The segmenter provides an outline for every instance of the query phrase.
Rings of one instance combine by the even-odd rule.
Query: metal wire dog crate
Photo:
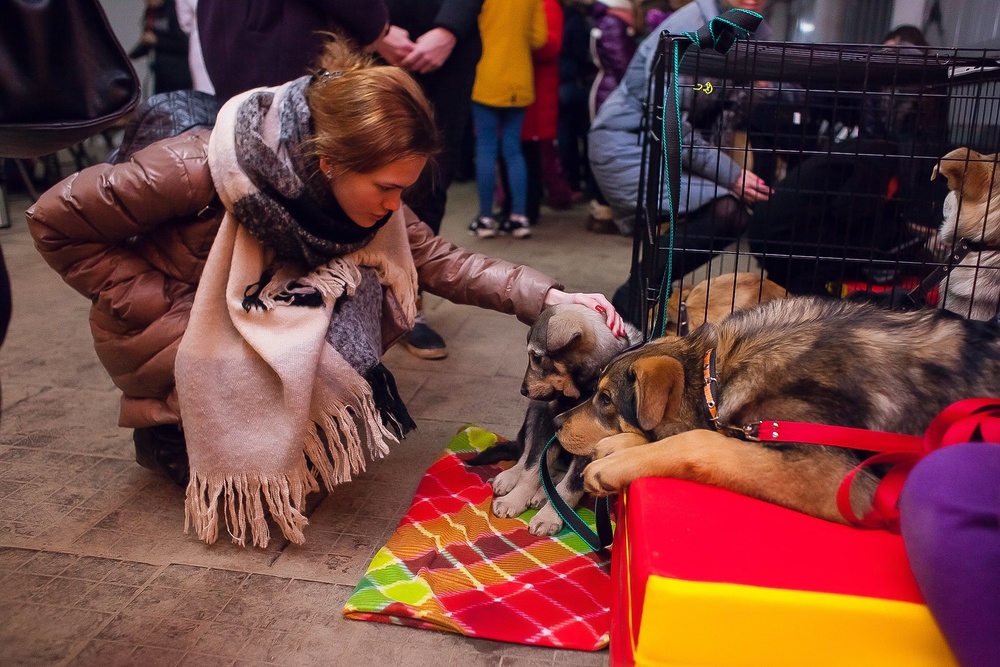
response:
[[[739,41],[724,55],[709,49],[690,49],[677,60],[675,35],[661,34],[648,86],[646,112],[641,137],[643,156],[628,304],[630,318],[651,333],[668,291],[677,292],[699,280],[735,270],[755,271],[795,294],[820,294],[843,297],[852,292],[879,293],[884,301],[933,303],[939,294],[927,281],[934,272],[944,277],[955,259],[955,248],[936,241],[948,184],[930,176],[941,156],[962,145],[988,155],[1000,151],[1000,52],[985,50]],[[730,159],[764,179],[774,189],[768,201],[745,206],[736,192],[745,223],[729,229],[717,220],[690,222],[702,212],[685,210],[684,202],[691,194],[677,174],[694,162],[694,151],[716,151],[716,165]],[[671,196],[680,205],[671,211]]]

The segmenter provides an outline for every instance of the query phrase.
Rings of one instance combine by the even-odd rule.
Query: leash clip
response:
[[[760,435],[760,427],[762,422],[758,421],[756,422],[748,423],[742,427],[734,426],[728,428],[739,437],[752,442],[758,442],[761,440]]]

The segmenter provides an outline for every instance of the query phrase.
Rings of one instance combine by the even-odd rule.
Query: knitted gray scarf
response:
[[[332,194],[329,181],[319,168],[318,159],[307,150],[312,134],[309,111],[305,95],[311,77],[305,76],[289,84],[277,102],[280,127],[276,144],[265,141],[263,129],[264,120],[276,100],[273,90],[259,90],[249,95],[237,110],[236,121],[239,131],[235,139],[236,157],[241,168],[256,188],[234,202],[232,211],[248,231],[276,253],[278,259],[296,261],[311,267],[356,250],[366,244],[389,219],[389,213],[371,228],[361,227],[348,217]]]
[[[273,307],[277,301],[309,308],[323,305],[322,290],[299,281],[274,282],[275,269],[281,264],[292,262],[311,268],[365,247],[390,218],[389,212],[372,227],[361,227],[350,218],[333,195],[329,181],[319,168],[318,159],[306,148],[312,139],[311,116],[305,93],[313,77],[304,76],[278,89],[260,89],[249,93],[235,111],[235,160],[253,187],[246,189],[232,203],[232,211],[243,227],[275,254],[274,263],[262,273],[258,282],[246,287],[243,309]],[[327,339],[371,386],[384,419],[401,437],[415,426],[397,393],[393,375],[379,362],[382,349],[378,323],[381,310],[381,287],[376,280],[373,288],[353,294],[351,307],[346,310],[337,304]],[[277,141],[265,139],[265,120],[270,113],[279,119]]]

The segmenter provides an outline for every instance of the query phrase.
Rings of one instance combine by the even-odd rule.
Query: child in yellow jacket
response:
[[[469,227],[470,233],[483,238],[493,237],[502,231],[508,231],[516,238],[526,238],[531,235],[530,223],[526,215],[527,172],[520,146],[520,134],[526,108],[535,100],[531,52],[545,45],[547,37],[547,25],[541,0],[485,0],[479,18],[479,24],[483,45],[483,53],[478,65],[472,96],[473,120],[476,137],[476,172],[479,201],[479,214]],[[498,155],[503,155],[511,191],[511,213],[502,230],[492,213]]]

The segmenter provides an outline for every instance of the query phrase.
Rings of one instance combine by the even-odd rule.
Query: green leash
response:
[[[669,204],[669,255],[660,290],[660,317],[652,338],[662,337],[665,333],[667,304],[672,284],[673,258],[678,199],[680,190],[682,120],[678,101],[680,64],[686,50],[691,46],[710,47],[723,54],[728,53],[739,39],[745,39],[760,26],[763,17],[758,13],[741,9],[730,9],[709,22],[695,33],[685,32],[678,36],[672,36],[665,31],[661,35],[661,43],[668,38],[672,44],[671,81],[664,94],[661,131],[666,192]],[[596,552],[605,549],[613,542],[613,532],[610,517],[610,497],[596,498],[595,517],[596,532],[563,500],[556,490],[547,466],[547,452],[556,439],[553,435],[543,450],[540,461],[540,473],[542,485],[549,502],[563,521],[568,526]],[[667,123],[668,114],[675,119],[677,123]]]
[[[547,465],[547,453],[551,445],[557,441],[554,435],[547,443],[542,451],[540,463],[540,472],[542,485],[549,502],[566,525],[570,527],[593,551],[600,551],[608,547],[612,543],[613,531],[610,519],[610,498],[604,497],[595,499],[595,524],[597,528],[597,533],[583,520],[575,510],[568,505],[558,493],[552,480]]]

